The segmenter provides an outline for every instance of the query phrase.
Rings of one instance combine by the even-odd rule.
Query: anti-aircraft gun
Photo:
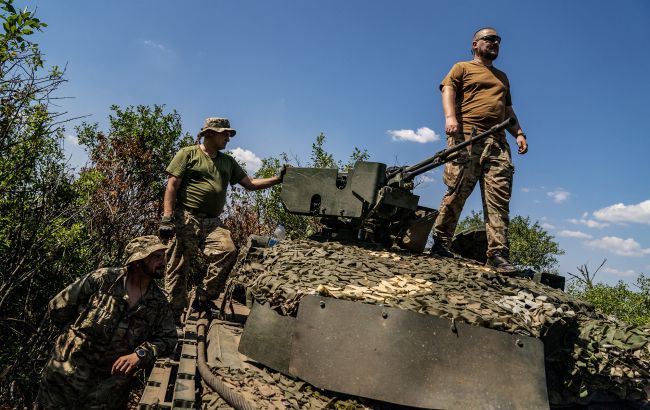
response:
[[[415,177],[467,154],[466,147],[501,131],[515,124],[515,120],[511,118],[477,135],[475,129],[469,139],[452,147],[440,151],[431,157],[411,166],[389,167],[382,163],[358,161],[348,173],[341,172],[337,169],[309,168],[289,168],[285,175],[280,198],[287,211],[293,214],[319,216],[325,228],[317,235],[340,240],[359,240],[379,243],[385,246],[395,245],[414,252],[420,252],[424,249],[429,232],[437,215],[437,210],[419,205],[419,196],[413,193]]]

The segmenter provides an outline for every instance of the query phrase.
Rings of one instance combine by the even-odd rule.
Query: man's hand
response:
[[[447,135],[454,135],[458,133],[459,129],[459,124],[455,116],[447,116],[445,120],[445,131]]]
[[[163,216],[159,225],[159,237],[163,240],[169,240],[174,236],[175,232],[175,225],[171,217],[167,216]]]
[[[132,373],[139,366],[140,360],[135,352],[131,354],[119,357],[115,362],[112,367],[111,374],[116,375],[122,375],[126,376]]]
[[[288,164],[285,164],[281,167],[279,175],[280,179],[280,182],[283,182],[284,177],[288,168],[292,167],[292,166]]]
[[[521,135],[517,135],[516,142],[518,146],[518,153],[521,154],[525,154],[528,150],[528,146],[527,141],[525,137]]]

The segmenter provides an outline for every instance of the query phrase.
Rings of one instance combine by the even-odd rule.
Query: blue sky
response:
[[[611,284],[620,279],[631,283],[640,272],[650,273],[650,173],[646,158],[650,153],[649,52],[650,2],[486,1],[191,1],[187,2],[131,1],[94,2],[61,0],[17,3],[37,8],[37,16],[50,25],[37,37],[49,64],[67,65],[67,82],[60,94],[73,98],[62,100],[60,108],[71,116],[85,115],[105,129],[110,105],[163,104],[180,112],[185,130],[196,134],[206,116],[227,116],[238,133],[229,146],[254,167],[257,159],[285,152],[307,160],[313,140],[322,131],[326,136],[326,149],[344,160],[355,146],[367,150],[374,161],[403,164],[414,163],[443,149],[444,118],[437,86],[455,61],[468,60],[472,33],[481,26],[495,26],[503,38],[500,55],[494,65],[508,73],[512,88],[513,104],[529,140],[530,153],[514,158],[516,171],[511,213],[540,221],[567,252],[560,257],[561,273],[576,272],[576,266],[586,263],[594,270],[605,257],[607,262],[597,279]],[[423,205],[437,207],[445,189],[441,181],[441,170],[435,170],[417,190]],[[74,144],[74,128],[69,126],[66,148],[75,167],[86,161],[82,149]],[[466,204],[466,212],[481,209],[478,191]]]

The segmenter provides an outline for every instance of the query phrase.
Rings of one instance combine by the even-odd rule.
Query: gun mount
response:
[[[317,235],[342,240],[359,240],[379,243],[385,246],[395,245],[414,252],[420,252],[424,249],[429,232],[438,213],[437,210],[419,205],[419,196],[413,193],[415,177],[455,159],[462,155],[464,148],[515,124],[514,119],[511,118],[478,135],[474,132],[468,140],[449,148],[440,151],[431,157],[411,166],[397,167],[387,167],[384,163],[358,161],[348,173],[341,172],[337,169],[313,168],[289,168],[285,175],[280,198],[286,210],[292,214],[319,216],[325,228]]]

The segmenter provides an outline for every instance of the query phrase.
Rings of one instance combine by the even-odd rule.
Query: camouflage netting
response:
[[[524,278],[508,278],[482,266],[463,259],[434,258],[399,251],[389,252],[377,248],[307,240],[282,242],[271,248],[244,248],[229,280],[227,292],[231,296],[235,289],[245,289],[249,300],[268,304],[282,314],[295,316],[301,296],[313,294],[401,308],[507,332],[541,338],[544,342],[549,401],[556,405],[614,400],[645,400],[650,390],[650,329],[627,326],[613,318],[609,318],[595,312],[592,306],[561,291]]]

